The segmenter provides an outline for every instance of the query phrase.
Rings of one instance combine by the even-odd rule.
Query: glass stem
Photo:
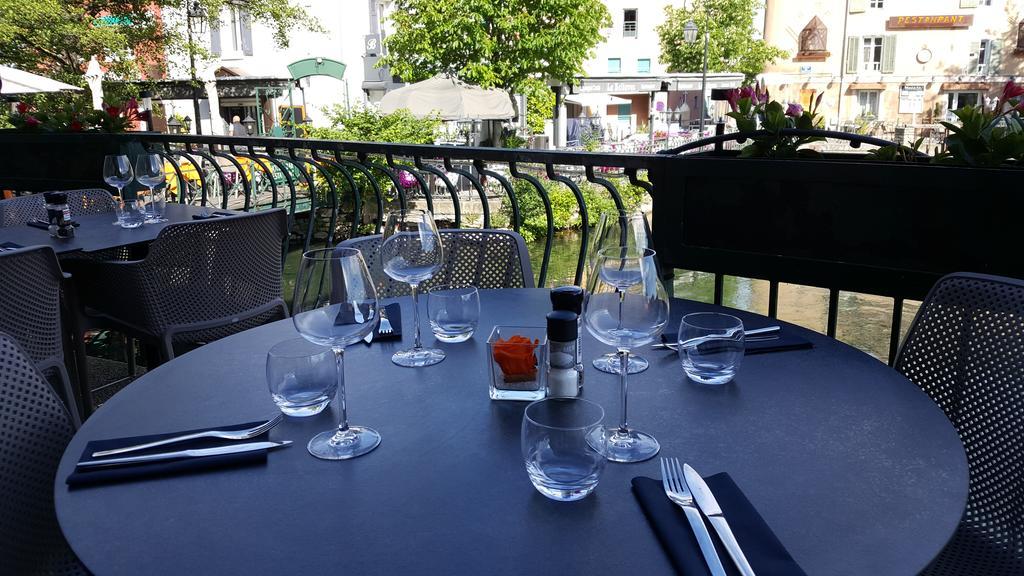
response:
[[[413,304],[413,315],[414,323],[413,321],[414,333],[414,350],[421,350],[420,320],[419,322],[418,290],[418,284],[412,284],[410,285]]]
[[[624,348],[619,348],[617,355],[619,356],[620,368],[620,382],[621,404],[621,422],[618,432],[622,434],[628,433],[627,418],[627,376],[628,368],[629,350]]]
[[[332,438],[330,442],[335,443],[343,441],[345,436],[349,429],[347,414],[347,403],[345,387],[344,370],[344,348],[336,347],[333,350],[335,357],[336,364],[337,396],[340,415],[340,419],[337,431]]]
[[[619,297],[618,320],[618,324],[617,326],[620,331],[622,329],[623,315],[623,310],[625,294],[623,290],[616,288]]]

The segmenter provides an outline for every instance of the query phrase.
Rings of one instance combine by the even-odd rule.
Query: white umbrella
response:
[[[515,112],[508,94],[503,91],[495,89],[486,89],[466,84],[456,79],[442,76],[436,76],[431,79],[408,85],[385,94],[380,103],[380,108],[383,113],[391,113],[401,109],[408,109],[415,116],[424,117],[436,114],[443,120],[501,120],[515,117]]]
[[[0,80],[3,84],[0,88],[0,94],[23,94],[49,92],[57,92],[67,90],[80,91],[81,88],[28,72],[6,66],[0,65]]]

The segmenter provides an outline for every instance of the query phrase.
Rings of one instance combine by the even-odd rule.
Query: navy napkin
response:
[[[780,331],[773,334],[779,337],[767,340],[745,341],[745,355],[752,355],[766,353],[806,349],[812,348],[813,344],[808,340],[802,337],[788,332],[784,326]],[[677,344],[677,334],[668,335],[663,333],[661,339],[663,343]]]
[[[202,220],[223,217],[227,217],[236,215],[235,213],[227,212],[221,212],[215,211],[204,214],[196,214],[192,215],[192,220]]]
[[[385,306],[386,314],[394,332],[387,334],[379,334],[379,322],[377,327],[374,331],[372,341],[397,339],[401,340],[402,330],[402,319],[400,303],[395,302]]]
[[[9,250],[13,250],[22,248],[24,246],[11,242],[4,242],[0,244],[0,249]]]
[[[719,473],[705,478],[748,561],[758,576],[795,576],[806,575],[727,473]],[[683,511],[665,495],[661,481],[645,477],[637,477],[632,480],[633,491],[664,550],[678,573],[684,576],[701,576],[710,574],[696,539]],[[705,521],[727,574],[740,575],[738,570],[711,525]]]
[[[194,472],[213,469],[266,463],[267,450],[249,452],[118,466],[107,468],[77,468],[66,478],[66,484],[72,488],[77,487]],[[263,420],[234,425],[214,427],[161,434],[89,441],[78,462],[93,460],[91,454],[97,451],[130,446],[181,435],[212,430],[246,430],[262,424]],[[186,442],[177,443],[110,457],[116,457],[159,453],[190,449],[217,447],[239,442],[221,439],[205,438]],[[268,439],[268,432],[243,442],[264,441]]]

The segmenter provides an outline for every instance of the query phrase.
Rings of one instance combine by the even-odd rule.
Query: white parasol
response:
[[[424,117],[436,114],[444,121],[461,120],[502,120],[514,117],[515,112],[508,94],[498,89],[485,89],[467,84],[455,79],[442,76],[436,76],[430,79],[405,86],[387,93],[380,102],[380,110],[385,113],[391,113],[401,109],[408,109],[415,116]]]

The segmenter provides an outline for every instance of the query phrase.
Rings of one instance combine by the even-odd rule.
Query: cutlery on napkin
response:
[[[703,478],[714,494],[752,568],[759,576],[782,575],[807,576],[736,484],[726,472]],[[658,539],[677,572],[685,576],[700,576],[710,574],[696,538],[682,510],[666,496],[661,481],[645,477],[635,477],[632,481],[633,492]],[[712,537],[719,556],[724,559],[730,558],[729,552],[715,533]],[[732,575],[742,574],[732,562],[725,562],[726,573]]]
[[[384,333],[380,332],[380,323],[375,327],[368,339],[364,339],[364,343],[368,345],[375,341],[400,340],[402,332],[401,313],[401,307],[399,302],[394,302],[383,306],[387,318],[392,328],[391,332]]]

